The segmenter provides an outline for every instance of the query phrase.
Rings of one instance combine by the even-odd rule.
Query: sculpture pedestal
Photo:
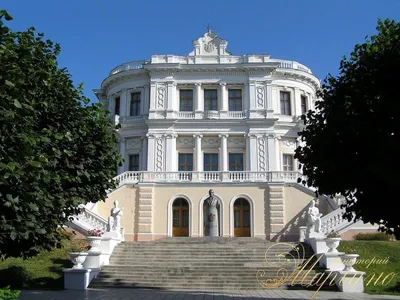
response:
[[[205,236],[216,237],[220,236],[219,235],[218,220],[218,211],[216,207],[214,206],[210,206],[206,211],[206,213]]]
[[[333,271],[338,271],[343,270],[345,266],[344,265],[341,260],[340,255],[345,254],[340,252],[338,253],[328,253],[322,254],[322,257],[320,261],[320,265],[325,266],[328,270]]]
[[[330,273],[334,276],[334,280],[336,285],[339,289],[341,292],[354,293],[363,293],[364,291],[364,278],[365,272],[355,271],[325,271],[326,273]]]
[[[87,268],[80,269],[76,269],[70,268],[72,269],[62,269],[62,270],[64,274],[64,289],[71,290],[83,290],[87,289],[88,286],[92,279],[96,277],[100,271],[100,269],[85,269]]]
[[[315,254],[326,253],[327,253],[329,249],[326,244],[325,239],[324,237],[319,237],[317,238],[311,238],[307,239],[307,241],[310,245],[314,251]]]

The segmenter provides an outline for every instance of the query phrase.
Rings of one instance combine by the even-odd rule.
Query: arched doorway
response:
[[[239,198],[235,200],[233,209],[234,217],[234,236],[237,237],[250,237],[251,235],[251,231],[250,226],[251,222],[250,215],[250,206],[249,201],[243,198]]]
[[[183,198],[179,198],[175,199],[172,205],[172,236],[189,236],[189,204],[187,200]]]

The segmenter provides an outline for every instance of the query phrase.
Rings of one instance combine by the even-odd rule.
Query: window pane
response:
[[[180,90],[180,111],[193,111],[193,90]]]
[[[189,217],[188,210],[182,210],[182,226],[183,228],[187,228],[188,226]]]
[[[246,210],[241,211],[243,212],[243,228],[249,228],[250,226],[250,212]]]
[[[228,101],[229,111],[242,111],[242,91],[239,89],[229,89],[228,92]]]
[[[217,105],[217,90],[213,89],[205,89],[204,92],[204,109],[205,111],[210,110],[218,110]]]
[[[119,115],[120,113],[120,97],[116,97],[118,98],[115,98],[115,115]]]
[[[173,210],[173,227],[180,227],[179,224],[179,210]]]
[[[139,171],[139,155],[137,154],[135,155],[129,155],[129,171]]]
[[[179,153],[179,164],[178,171],[192,171],[193,169],[193,154],[189,153]]]

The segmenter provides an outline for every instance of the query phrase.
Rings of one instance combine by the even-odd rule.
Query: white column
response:
[[[220,103],[219,107],[221,111],[228,111],[228,93],[226,85],[226,83],[220,83]]]
[[[141,170],[143,171],[147,171],[147,164],[148,146],[148,138],[145,136],[143,136],[141,137],[142,141],[142,153],[141,166]]]
[[[147,171],[155,171],[155,135],[150,133],[151,134],[146,134],[146,135],[148,139],[148,143],[147,160]]]
[[[125,152],[126,146],[125,139],[126,138],[122,137],[120,139],[120,154],[124,160],[124,161],[121,167],[118,168],[118,174],[125,172],[125,166],[128,162],[126,160],[126,154],[125,156],[126,150]]]
[[[276,141],[274,136],[271,132],[271,134],[266,134],[266,139],[267,143],[266,148],[267,146],[267,153],[268,167],[268,171],[278,171],[278,168],[276,156],[276,150],[275,141]]]
[[[272,98],[271,96],[272,105],[274,110],[274,114],[281,114],[280,109],[280,96],[276,85],[271,85],[271,90]]]
[[[169,81],[168,83],[167,81],[167,100],[166,98],[167,103],[166,108],[167,106],[167,118],[172,118],[173,116],[175,101],[176,101],[175,97],[176,93],[175,94],[176,87],[173,81]]]
[[[249,93],[250,97],[249,99],[250,111],[255,111],[257,109],[256,96],[256,85],[255,81],[251,80],[250,82],[249,80]]]
[[[275,155],[276,167],[276,171],[282,171],[281,162],[281,158],[280,143],[281,137],[275,135],[274,142],[275,140]]]
[[[220,134],[219,137],[221,140],[220,148],[221,166],[222,168],[220,169],[224,172],[228,171],[228,153],[227,144],[227,140],[229,136],[228,134]]]
[[[193,136],[195,139],[195,167],[194,171],[200,172],[203,171],[203,167],[202,150],[202,140],[203,135],[199,134],[194,134]]]
[[[250,158],[250,171],[256,172],[257,170],[258,172],[258,159],[257,140],[257,136],[254,134],[248,134],[249,138]]]
[[[293,99],[293,103],[292,114],[296,116],[301,116],[301,93],[299,89],[298,88],[294,88]]]
[[[120,107],[120,117],[123,117],[127,116],[127,111],[128,101],[129,103],[127,96],[127,89],[123,89],[121,90]]]
[[[201,83],[196,83],[195,86],[195,93],[194,97],[195,103],[195,111],[201,111],[203,110],[202,99],[202,92]]]
[[[169,133],[171,134],[165,134],[166,140],[166,150],[165,157],[167,158],[165,162],[166,162],[165,171],[168,172],[173,172],[177,171],[176,156],[176,140],[177,134],[173,133]]]

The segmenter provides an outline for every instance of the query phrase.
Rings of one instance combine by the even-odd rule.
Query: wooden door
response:
[[[172,230],[173,236],[189,236],[189,207],[188,203],[185,199],[179,198],[174,201],[173,206],[173,217],[172,215],[173,223],[173,232]]]
[[[251,236],[250,227],[250,206],[247,200],[245,199],[240,198],[235,201],[234,208],[234,236],[237,237],[249,237]]]

